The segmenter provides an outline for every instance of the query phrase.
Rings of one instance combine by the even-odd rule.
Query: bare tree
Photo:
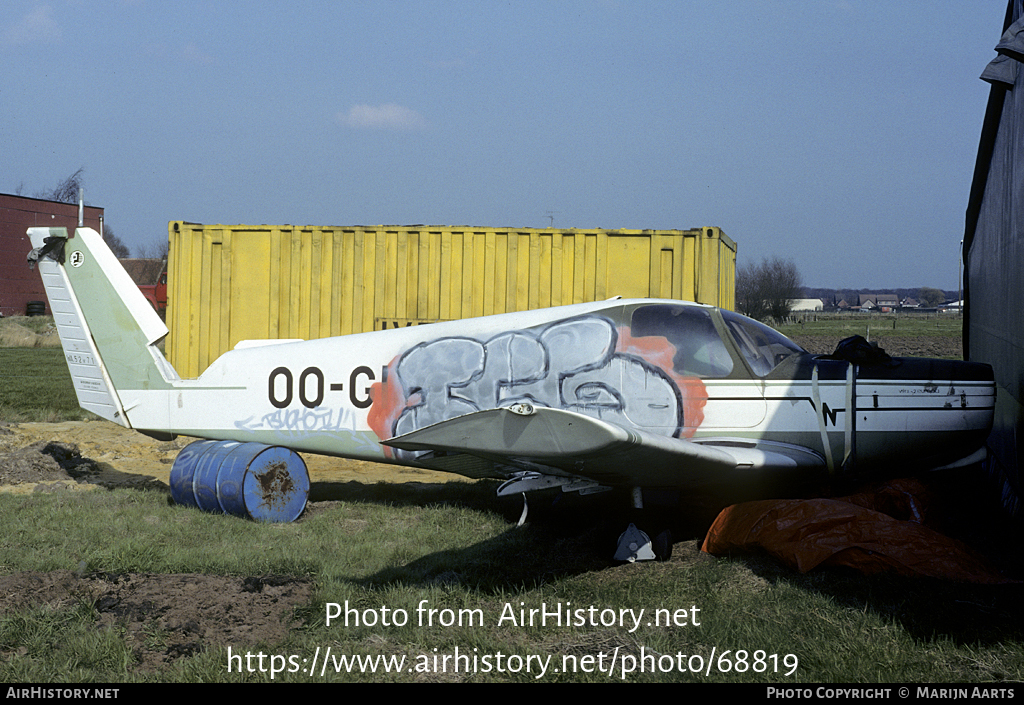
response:
[[[760,275],[760,265],[749,263],[738,268],[736,275],[736,290],[735,295],[737,311],[757,320],[761,320],[767,318],[767,304],[766,283]]]
[[[152,259],[161,259],[165,260],[168,258],[169,244],[167,240],[163,240],[155,243],[143,243],[136,245],[135,250],[138,257]]]
[[[747,264],[737,269],[736,282],[736,305],[739,312],[758,320],[772,319],[780,321],[790,314],[794,300],[802,295],[802,286],[799,273],[794,263],[790,260],[784,260],[778,257],[764,258],[759,264]]]
[[[53,189],[47,190],[37,193],[36,198],[64,203],[74,204],[78,202],[79,192],[83,184],[84,179],[83,175],[84,167],[79,169],[71,175],[59,183]]]
[[[84,182],[84,166],[57,184],[54,188],[38,192],[35,197],[41,199],[65,203],[77,204],[80,190]],[[114,232],[109,225],[105,224],[103,228],[103,239],[116,257],[121,259],[130,257],[130,249]],[[19,190],[24,187],[19,186]]]
[[[114,232],[108,225],[104,225],[103,230],[103,240],[118,259],[122,259],[130,257],[130,251],[128,247]]]

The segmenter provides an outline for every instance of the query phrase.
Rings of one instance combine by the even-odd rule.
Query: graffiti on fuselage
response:
[[[679,377],[671,368],[675,348],[664,336],[631,337],[628,328],[617,329],[608,318],[592,315],[560,321],[539,329],[507,331],[482,341],[468,337],[449,337],[423,343],[404,352],[390,364],[387,382],[375,385],[369,419],[372,428],[382,440],[468,413],[525,402],[540,406],[559,408],[607,420],[625,427],[643,427],[665,435],[690,436],[702,418],[701,408],[707,397],[699,380]],[[699,385],[699,392],[693,394],[692,381]]]
[[[278,409],[259,418],[251,417],[241,421],[236,421],[235,427],[250,430],[291,431],[313,431],[356,430],[358,419],[352,410],[343,408],[333,409],[325,407],[318,407],[311,409]]]

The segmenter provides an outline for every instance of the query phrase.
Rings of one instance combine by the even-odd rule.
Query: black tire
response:
[[[28,301],[26,308],[26,316],[36,316],[45,315],[46,307],[46,303],[43,301]]]

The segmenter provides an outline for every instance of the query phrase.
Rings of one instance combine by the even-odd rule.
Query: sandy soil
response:
[[[45,485],[62,482],[70,489],[88,490],[99,486],[137,486],[157,483],[169,489],[169,476],[174,459],[183,448],[196,439],[180,437],[171,442],[157,441],[139,433],[105,421],[69,422],[55,423],[25,423],[0,426],[0,492],[21,493],[45,490]],[[398,482],[449,482],[460,478],[450,474],[383,464],[304,454],[303,458],[313,481],[330,483],[354,481],[369,484],[381,481]],[[11,453],[42,442],[42,447],[27,455],[34,457],[47,444],[53,442],[74,446],[82,458],[70,474],[48,474],[45,469],[54,464],[38,461],[27,474],[11,476]]]

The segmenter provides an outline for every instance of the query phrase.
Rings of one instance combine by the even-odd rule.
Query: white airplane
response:
[[[178,434],[216,440],[259,443],[312,453],[415,466],[504,480],[502,495],[551,488],[588,493],[615,487],[631,488],[638,507],[645,487],[694,492],[712,486],[786,475],[842,477],[884,465],[948,467],[979,461],[993,419],[995,390],[991,368],[977,363],[905,358],[878,364],[810,354],[773,329],[731,311],[673,300],[611,300],[307,341],[280,340],[244,341],[218,359],[196,379],[181,379],[156,346],[169,332],[95,230],[31,227],[30,235],[80,405],[108,420],[159,438]]]

